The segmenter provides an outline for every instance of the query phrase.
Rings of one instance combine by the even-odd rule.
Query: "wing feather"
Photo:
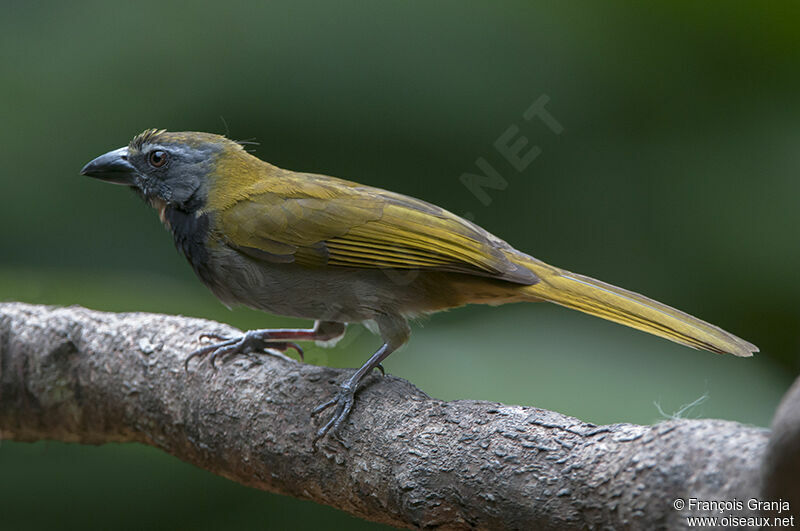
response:
[[[249,192],[237,194],[242,198],[223,208],[217,215],[225,233],[219,235],[227,244],[254,259],[278,263],[295,262],[306,266],[416,269],[447,271],[492,277],[522,284],[534,284],[539,280],[532,272],[511,262],[506,255],[515,252],[509,245],[469,222],[439,207],[402,195],[325,176],[284,172],[269,183],[260,180]]]

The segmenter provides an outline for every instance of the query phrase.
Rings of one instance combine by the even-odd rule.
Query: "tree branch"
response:
[[[24,441],[47,439],[93,444],[132,441],[148,444],[241,484],[334,506],[366,519],[403,527],[547,529],[686,527],[686,511],[673,510],[674,499],[747,500],[761,493],[761,462],[767,448],[769,431],[720,420],[674,420],[651,426],[623,424],[597,426],[547,410],[475,401],[444,402],[430,398],[402,379],[373,375],[367,382],[338,441],[327,437],[314,452],[310,443],[319,420],[310,418],[311,409],[333,393],[348,371],[301,364],[269,356],[233,358],[216,373],[205,362],[184,371],[183,360],[197,345],[200,332],[236,333],[234,329],[218,323],[189,318],[148,314],[109,314],[76,307],[55,308],[17,303],[0,304],[0,438]]]

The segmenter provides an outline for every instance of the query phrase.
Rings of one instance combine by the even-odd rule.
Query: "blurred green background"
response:
[[[150,127],[208,131],[261,142],[255,154],[280,166],[335,175],[420,197],[471,218],[519,248],[551,263],[641,292],[709,320],[761,346],[762,353],[751,359],[715,356],[549,305],[466,308],[429,318],[416,327],[409,347],[384,363],[389,372],[410,380],[434,397],[482,399],[550,408],[593,422],[655,422],[697,398],[708,397],[685,416],[722,418],[768,427],[775,406],[797,372],[800,347],[799,143],[800,139],[800,41],[796,3],[594,2],[306,2],[48,2],[3,0],[0,21],[0,225],[0,299],[89,307],[103,310],[168,312],[217,319],[242,328],[298,324],[291,320],[243,310],[228,311],[198,282],[149,207],[125,190],[78,176],[82,164]],[[245,488],[138,444],[88,447],[47,442],[23,445],[4,441],[0,445],[0,512],[3,529],[162,529],[377,528],[329,508]],[[308,362],[357,367],[379,343],[353,326],[349,338],[333,351],[308,347]],[[513,124],[542,153],[520,173],[493,149],[493,142]],[[487,190],[492,200],[486,207],[459,180],[460,174],[476,171],[476,158],[483,157],[507,180],[506,190]],[[521,113],[542,94],[550,98],[547,108],[565,129],[557,136],[538,120],[524,121]]]

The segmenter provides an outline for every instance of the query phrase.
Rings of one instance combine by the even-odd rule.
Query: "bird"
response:
[[[356,372],[343,380],[335,394],[310,412],[313,416],[333,407],[332,414],[315,433],[314,442],[330,433],[337,433],[353,408],[359,384],[390,355],[410,339],[409,319],[464,305],[547,301],[637,329],[695,349],[744,357],[759,351],[755,345],[700,319],[639,294],[546,263],[519,250],[475,224],[433,204],[401,194],[329,176],[286,170],[255,157],[240,143],[218,134],[146,129],[126,145],[95,158],[83,167],[80,174],[131,188],[153,207],[200,280],[227,306],[242,305],[271,313],[316,321],[310,328],[249,330],[238,336],[203,335],[206,343],[185,358],[207,357],[215,369],[218,358],[294,350],[303,353],[297,341],[333,342],[344,336],[347,324],[362,323],[379,333],[381,345]]]

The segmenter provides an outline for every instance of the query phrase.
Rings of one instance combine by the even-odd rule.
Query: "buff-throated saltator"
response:
[[[223,338],[192,353],[189,357],[210,355],[212,367],[219,356],[296,347],[295,340],[331,341],[344,335],[346,323],[374,322],[384,344],[342,385],[337,395],[317,408],[315,413],[336,405],[333,416],[317,433],[317,438],[339,427],[351,410],[359,382],[410,337],[408,318],[470,303],[499,304],[522,301],[549,301],[654,334],[694,348],[746,357],[759,350],[754,345],[704,321],[633,292],[552,266],[517,250],[476,225],[434,205],[407,196],[327,176],[283,170],[251,155],[238,143],[219,135],[197,132],[172,132],[150,129],[135,137],[129,144],[92,160],[80,173],[130,187],[152,205],[201,280],[227,305],[243,305],[277,314],[317,320],[312,329],[251,330],[239,337]]]

